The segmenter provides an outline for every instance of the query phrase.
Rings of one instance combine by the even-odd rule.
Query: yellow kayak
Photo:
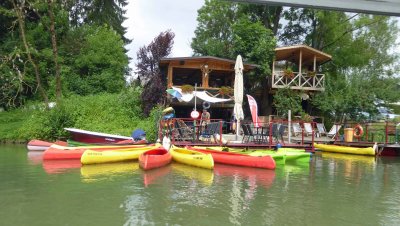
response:
[[[117,162],[125,161],[134,160],[138,159],[141,154],[147,151],[156,148],[153,146],[149,147],[137,148],[134,149],[122,151],[99,151],[87,150],[82,154],[81,158],[81,162],[83,165],[90,164],[106,163]]]
[[[170,152],[174,161],[189,165],[200,167],[202,168],[213,169],[214,165],[214,162],[211,154],[205,154],[197,151],[185,149],[186,148],[180,148],[173,146],[170,150]]]
[[[330,152],[343,153],[348,154],[367,155],[375,155],[375,151],[374,147],[361,148],[355,147],[340,146],[336,145],[331,145],[319,144],[315,143],[314,146],[319,149],[323,151]]]

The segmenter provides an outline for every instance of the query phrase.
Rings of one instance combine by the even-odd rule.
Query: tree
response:
[[[161,73],[159,67],[159,62],[161,58],[166,57],[170,54],[173,46],[173,41],[175,34],[169,30],[160,33],[148,46],[144,46],[139,49],[137,53],[137,63],[136,65],[137,69],[136,73],[140,82],[144,85],[144,89],[141,97],[143,106],[144,114],[148,115],[155,105],[164,102],[165,98],[166,83],[165,78],[162,78]]]
[[[116,93],[125,87],[126,82],[124,77],[128,64],[128,59],[124,51],[124,43],[118,34],[111,28],[106,26],[100,27],[85,25],[69,32],[63,47],[66,55],[71,56],[65,59],[67,66],[62,73],[69,90],[75,93],[82,95],[94,94],[103,92]]]
[[[55,27],[55,21],[53,7],[53,2],[52,0],[48,0],[47,3],[48,3],[47,8],[48,6],[48,13],[50,20],[50,28],[52,47],[53,51],[53,55],[55,67],[56,87],[56,97],[58,102],[60,101],[61,97],[61,82],[60,67],[58,61],[58,53],[56,36]]]
[[[42,85],[41,76],[39,70],[39,68],[36,62],[33,58],[31,52],[31,45],[28,43],[25,32],[25,7],[24,0],[19,6],[15,0],[11,0],[12,2],[14,12],[17,18],[18,23],[19,27],[20,36],[23,43],[28,60],[34,69],[38,89],[42,96],[45,103],[46,107],[48,107],[48,101],[49,103],[48,97]]]
[[[106,24],[114,29],[121,37],[124,41],[125,44],[127,44],[131,41],[123,36],[126,34],[126,28],[122,26],[122,24],[126,18],[124,15],[127,11],[123,8],[127,6],[128,2],[127,0],[79,0],[77,1],[67,1],[67,5],[71,20],[71,24],[74,26],[81,26],[85,24],[95,25],[102,26]]]
[[[267,14],[274,7],[259,7],[246,4],[241,4],[211,0],[205,2],[205,4],[198,12],[198,25],[195,31],[195,36],[192,41],[191,45],[195,55],[211,55],[231,59],[235,59],[238,54],[242,55],[245,62],[253,63],[260,66],[246,77],[245,85],[250,93],[262,93],[261,105],[260,112],[265,115],[269,103],[267,84],[267,75],[271,73],[271,66],[276,44],[276,40],[272,31],[265,26],[278,29],[281,9],[275,8],[277,12],[273,15]]]

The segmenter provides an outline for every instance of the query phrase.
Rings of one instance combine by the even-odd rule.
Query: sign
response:
[[[200,115],[201,114],[197,111],[192,111],[190,115],[192,117],[190,118],[197,119]]]
[[[261,125],[259,121],[258,114],[258,108],[256,100],[251,96],[249,95],[247,95],[249,106],[251,111],[252,119],[253,122],[255,127],[260,127]]]

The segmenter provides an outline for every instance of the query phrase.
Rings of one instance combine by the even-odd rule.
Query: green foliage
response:
[[[233,58],[232,49],[232,41],[233,31],[232,26],[234,23],[237,16],[236,4],[231,2],[210,0],[206,0],[203,7],[198,10],[198,15],[197,19],[198,23],[197,27],[195,31],[195,36],[192,41],[191,46],[195,55],[207,55],[226,58]]]
[[[145,130],[149,140],[155,141],[158,129],[157,124],[160,117],[161,111],[160,107],[153,109],[149,117],[145,118],[142,114],[140,100],[141,88],[135,87],[117,94],[102,94],[83,96],[74,95],[68,98],[64,98],[62,103],[50,110],[36,109],[24,122],[14,135],[14,139],[20,139],[25,140],[34,139],[44,139],[48,140],[65,139],[68,134],[64,130],[65,127],[72,127],[94,131],[130,136],[132,131],[138,128]]]
[[[124,75],[128,63],[128,59],[124,52],[123,42],[119,36],[111,29],[107,27],[101,27],[83,26],[68,33],[68,46],[63,46],[68,55],[74,55],[74,57],[67,60],[70,66],[62,71],[62,75],[65,79],[64,80],[67,84],[70,91],[77,94],[84,95],[93,94],[102,92],[117,93],[125,86],[125,80]],[[76,50],[75,42],[79,42],[78,46],[82,46]],[[85,39],[80,38],[74,39],[79,35]]]
[[[269,65],[272,61],[274,56],[274,50],[276,45],[276,41],[271,31],[266,28],[259,22],[251,22],[248,18],[242,17],[232,26],[233,32],[233,45],[232,47],[234,55],[241,54],[244,59],[250,62],[255,63],[259,65],[259,71],[257,80],[264,78],[266,74],[270,74],[271,70]]]
[[[276,92],[274,96],[274,100],[273,104],[276,109],[278,115],[282,115],[283,116],[287,115],[288,110],[291,110],[293,115],[299,115],[303,114],[303,112],[301,104],[301,99],[297,92],[288,88],[283,88],[285,89],[280,89]]]

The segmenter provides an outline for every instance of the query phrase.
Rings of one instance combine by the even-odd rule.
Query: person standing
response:
[[[203,109],[203,113],[201,115],[201,124],[203,131],[210,122],[210,113],[205,109]]]

